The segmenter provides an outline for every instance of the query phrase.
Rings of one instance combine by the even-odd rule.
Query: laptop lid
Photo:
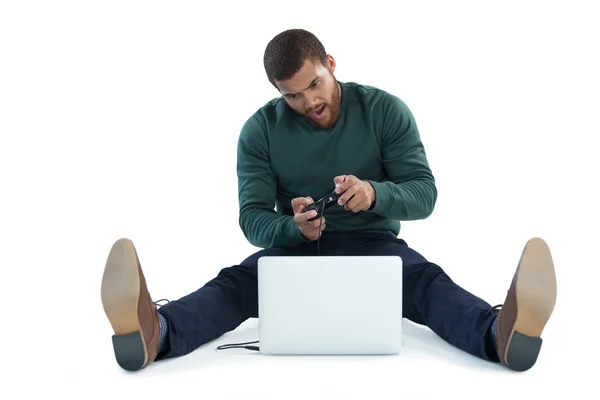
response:
[[[359,355],[398,354],[402,345],[402,259],[397,256],[313,256],[300,257],[281,256],[265,256],[258,259],[259,342],[261,354]]]

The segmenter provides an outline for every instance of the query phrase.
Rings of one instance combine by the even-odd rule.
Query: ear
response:
[[[327,69],[333,74],[335,70],[336,64],[336,62],[332,55],[328,54],[327,57]]]

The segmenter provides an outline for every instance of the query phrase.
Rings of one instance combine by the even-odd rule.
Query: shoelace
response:
[[[161,307],[165,304],[160,304],[158,303],[165,301],[163,302],[169,303],[171,302],[167,299],[159,299],[161,300],[154,301],[155,306],[160,307]]]
[[[503,304],[498,304],[490,308],[491,309],[487,312],[494,314],[492,313],[498,313],[501,308],[502,308]]]

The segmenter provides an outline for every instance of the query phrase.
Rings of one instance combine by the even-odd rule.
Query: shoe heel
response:
[[[542,339],[538,337],[529,337],[514,330],[507,354],[507,363],[510,369],[517,371],[525,371],[531,368],[536,363],[542,344]]]
[[[135,371],[140,369],[144,366],[146,359],[143,339],[140,331],[136,331],[125,335],[113,335],[112,338],[113,346],[117,363],[124,369],[130,371]]]

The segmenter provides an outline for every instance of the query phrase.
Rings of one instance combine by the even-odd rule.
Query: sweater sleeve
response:
[[[382,103],[381,151],[384,168],[388,179],[382,182],[369,180],[375,191],[375,204],[369,211],[388,218],[403,221],[425,219],[432,213],[437,199],[437,190],[432,172],[430,168],[415,120],[411,112],[404,102],[397,97],[386,93]]]
[[[301,233],[292,216],[278,214],[275,210],[277,180],[270,166],[268,139],[264,128],[255,115],[244,124],[238,140],[237,155],[237,165],[239,212],[239,224],[245,236],[252,245],[262,248],[275,247],[292,247],[307,240]]]

